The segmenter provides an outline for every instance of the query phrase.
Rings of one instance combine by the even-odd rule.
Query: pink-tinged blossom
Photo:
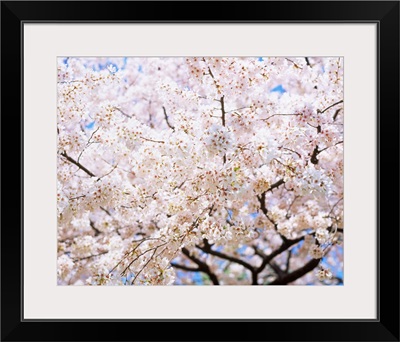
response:
[[[296,279],[291,284],[316,283],[333,278],[336,271],[343,268],[343,221],[343,174],[344,170],[343,149],[343,58],[300,58],[268,57],[261,60],[251,57],[200,57],[181,58],[59,58],[57,68],[57,159],[58,283],[62,285],[155,285],[196,284],[196,273],[201,274],[202,283],[228,285],[269,284],[286,274],[301,268],[312,258],[329,260],[330,269],[318,267]],[[273,264],[262,263],[272,254]]]

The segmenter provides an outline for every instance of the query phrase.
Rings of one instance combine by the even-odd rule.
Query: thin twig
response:
[[[300,159],[301,157],[300,153],[297,152],[291,149],[284,147],[280,147],[283,149],[291,152],[296,154]]]
[[[147,138],[146,138],[142,136],[139,137],[142,139],[148,141],[157,143],[161,143],[163,144],[166,142],[162,141],[154,140]]]
[[[324,113],[324,112],[333,107],[341,103],[343,103],[343,100],[341,100],[331,105],[324,109],[325,110],[320,111],[320,114]]]
[[[288,58],[284,58],[294,64],[295,67],[299,69],[302,69],[302,67],[298,66],[294,61]]]
[[[265,121],[266,121],[275,116],[300,116],[304,115],[300,113],[289,114],[277,113],[279,114],[274,114],[264,119],[260,119],[258,120]]]
[[[295,196],[293,200],[289,206],[287,211],[286,218],[289,219],[290,215],[290,211],[294,203],[300,196]]]
[[[338,115],[342,109],[341,107],[340,109],[338,109],[336,110],[334,115],[333,116],[333,121],[336,121],[336,119]]]
[[[109,252],[110,251],[106,251],[102,252],[98,254],[92,255],[85,257],[73,259],[74,263],[75,262],[83,260],[88,259],[99,256],[103,255]]]
[[[109,172],[102,176],[98,178],[98,181],[103,178],[107,176],[113,172],[117,167],[117,165],[113,166],[111,170]]]
[[[225,107],[224,101],[224,97],[223,95],[220,99],[221,107],[221,113],[222,113],[221,117],[222,121],[222,125],[225,127],[226,125],[226,123],[225,119],[226,121],[225,114],[226,116]],[[223,158],[223,162],[225,165],[226,161],[226,154],[224,154]]]
[[[221,115],[222,123],[222,124],[225,128],[226,124],[225,117],[226,113],[225,111],[224,96],[223,96],[220,98],[221,108],[222,117]]]
[[[166,109],[163,105],[162,107],[164,114],[165,119],[168,126],[170,128],[173,130],[175,130],[175,127],[174,126],[170,124],[169,119],[167,114]]]
[[[331,146],[329,146],[321,150],[319,150],[318,154],[330,148],[343,143],[343,141],[340,141]]]
[[[134,116],[132,115],[128,114],[123,111],[119,108],[117,107],[112,108],[115,110],[116,110],[125,116],[129,118],[131,118]]]
[[[153,257],[156,252],[158,247],[155,249],[154,249],[153,253],[149,259],[145,264],[135,276],[132,281],[131,284],[132,286],[136,280],[141,273],[147,266],[151,261]]]
[[[86,145],[81,152],[78,157],[77,160],[78,164],[80,161],[80,159],[83,153],[86,149],[86,148],[92,144],[91,140],[94,135],[100,128],[99,126],[91,135]]]
[[[337,205],[339,203],[343,200],[343,197],[339,199],[332,207],[329,213],[328,214],[329,217],[332,213],[334,209]]]

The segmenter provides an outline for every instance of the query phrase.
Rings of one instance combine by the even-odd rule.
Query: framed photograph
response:
[[[230,340],[235,341],[399,341],[399,224],[398,217],[399,95],[399,3],[395,1],[293,1],[221,2],[59,1],[37,2],[3,1],[1,5],[2,134],[1,307],[1,339],[5,341],[91,340],[108,341]],[[178,335],[177,324],[187,324],[193,333]]]

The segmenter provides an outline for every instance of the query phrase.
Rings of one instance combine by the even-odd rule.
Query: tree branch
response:
[[[295,68],[302,69],[302,67],[301,67],[292,60],[288,58],[284,58],[294,64]]]
[[[271,185],[269,189],[266,192],[272,191],[273,189],[277,188],[281,185],[285,183],[286,182],[282,179],[279,180]]]
[[[101,128],[99,127],[94,131],[92,132],[91,136],[90,136],[86,145],[81,152],[78,157],[77,160],[78,164],[80,162],[80,158],[88,146],[90,146],[90,145],[95,142],[92,142],[91,140],[96,132]]]
[[[302,267],[280,278],[278,278],[269,284],[267,285],[286,285],[300,278],[317,267],[320,261],[320,259],[312,259],[306,264]]]
[[[207,274],[213,283],[215,285],[219,285],[219,281],[216,275],[212,272],[207,264],[199,259],[191,255],[188,249],[184,247],[183,249],[182,247],[182,253],[192,261],[199,266],[198,270],[203,272]]]
[[[181,269],[185,271],[192,272],[200,272],[200,270],[199,268],[191,267],[184,265],[171,262],[172,263],[170,263],[173,268],[176,268]]]
[[[226,123],[225,118],[226,113],[225,110],[224,100],[224,96],[223,96],[220,98],[221,108],[222,117],[221,115],[222,123],[222,124],[225,128]]]
[[[276,231],[278,231],[278,227],[275,221],[270,218],[268,214],[268,210],[265,205],[266,193],[273,190],[273,189],[277,188],[281,185],[285,183],[283,179],[280,179],[275,183],[270,186],[268,190],[262,193],[261,196],[257,196],[257,198],[260,204],[260,208],[263,213],[269,221],[273,224]],[[282,240],[284,241],[288,240],[283,236],[281,236]]]
[[[212,250],[211,247],[202,247],[198,246],[198,248],[202,250],[204,252],[232,262],[234,262],[241,265],[246,268],[250,270],[250,271],[254,271],[254,270],[253,266],[252,266],[246,262],[240,259],[226,254],[218,251]]]
[[[290,261],[292,254],[292,250],[288,250],[287,260],[286,261],[286,265],[285,272],[288,273],[289,271],[290,265]]]
[[[340,141],[335,144],[331,146],[326,147],[320,150],[319,149],[318,145],[316,145],[311,156],[311,160],[310,158],[311,163],[316,164],[318,164],[319,160],[317,157],[320,153],[330,148],[340,144],[344,142],[342,141]],[[318,127],[320,127],[319,125]]]
[[[222,125],[225,127],[226,124],[226,120],[225,116],[226,114],[225,110],[224,97],[223,95],[220,99],[221,107],[221,113],[222,113],[221,117],[222,121]],[[226,161],[226,154],[224,154],[223,158],[223,162],[225,165]]]
[[[72,158],[71,158],[65,151],[60,154],[62,156],[70,162],[77,166],[80,169],[86,173],[90,176],[93,177],[97,177],[94,174],[81,164],[80,163],[76,161]]]
[[[91,219],[90,222],[90,226],[95,232],[95,236],[97,236],[101,234],[102,232],[99,230],[94,226],[94,223]]]
[[[341,100],[331,105],[324,109],[325,110],[320,111],[320,114],[324,113],[324,112],[333,107],[341,103],[343,103],[343,100]]]
[[[175,130],[175,127],[174,126],[170,124],[169,119],[167,114],[166,109],[163,105],[162,107],[164,114],[165,119],[168,126],[170,128],[173,130]]]
[[[83,260],[88,259],[99,256],[103,255],[109,252],[110,251],[105,251],[98,254],[92,255],[86,257],[78,258],[73,259],[74,262]]]
[[[203,247],[198,245],[195,246],[204,252],[232,262],[234,262],[241,265],[250,271],[252,275],[252,280],[253,284],[257,284],[257,275],[255,274],[255,270],[253,266],[246,262],[238,258],[228,255],[224,253],[213,250],[212,250],[211,246],[208,242],[208,241],[204,239],[203,242],[204,242],[204,246]]]
[[[264,192],[260,195],[262,196],[257,196],[257,198],[260,204],[260,208],[263,213],[266,217],[273,225],[276,231],[277,231],[277,225],[275,221],[270,218],[268,214],[268,210],[265,205],[266,192]]]
[[[321,150],[318,151],[318,154],[330,148],[338,145],[343,143],[343,141],[340,141],[331,146],[326,147]]]
[[[158,143],[162,143],[162,144],[166,143],[164,141],[154,140],[147,138],[146,138],[142,136],[139,137],[142,139],[148,141]]]
[[[118,111],[119,112],[123,115],[129,118],[131,118],[134,116],[129,114],[128,114],[119,108],[117,107],[113,107],[113,109]]]
[[[257,254],[263,258],[262,264],[259,267],[256,271],[258,273],[262,272],[268,263],[274,258],[292,246],[296,244],[304,239],[304,236],[291,240],[287,240],[277,249],[268,255],[266,255],[261,251],[257,249]]]
[[[317,157],[320,152],[318,148],[318,145],[316,145],[313,151],[310,159],[311,163],[316,164],[314,165],[318,164],[319,160]]]
[[[275,116],[301,116],[304,114],[298,113],[296,114],[274,114],[264,119],[259,119],[262,121],[266,121]]]
[[[284,277],[285,273],[278,265],[278,264],[272,261],[269,264],[269,265],[274,271],[277,275],[279,279],[282,279]]]
[[[336,119],[342,108],[336,110],[334,115],[333,116],[333,121],[336,121]]]
[[[296,154],[300,159],[301,157],[300,153],[297,152],[291,149],[284,147],[280,147],[283,149],[291,152]]]
[[[158,248],[159,247],[155,248],[152,254],[145,264],[139,271],[135,276],[131,282],[131,285],[135,284],[134,283],[141,273],[147,266],[151,261],[156,252]]]

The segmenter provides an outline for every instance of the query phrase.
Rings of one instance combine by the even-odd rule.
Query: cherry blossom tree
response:
[[[57,103],[58,169],[57,173],[58,233],[58,284],[63,285],[169,285],[178,284],[231,285],[273,285],[300,284],[333,285],[343,283],[343,58],[281,57],[262,57],[118,58],[58,58]]]

